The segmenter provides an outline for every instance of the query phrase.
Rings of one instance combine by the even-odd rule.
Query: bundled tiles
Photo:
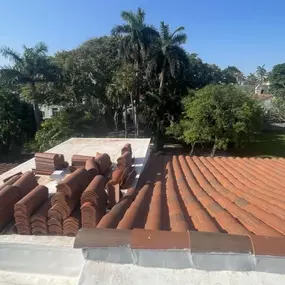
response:
[[[103,154],[98,153],[97,152],[96,157],[81,155],[73,155],[72,158],[72,166],[76,169],[82,168],[86,168],[90,175],[96,176],[97,174],[106,175],[109,171],[112,165],[111,160],[109,155],[105,153]]]
[[[102,175],[107,175],[110,170],[112,163],[109,155],[105,153],[102,154],[98,153],[97,154],[95,158],[95,161],[98,166],[99,172]]]
[[[108,197],[105,191],[106,178],[98,174],[91,182],[82,194],[81,197],[81,218],[83,227],[91,228],[95,228],[101,219],[105,214],[107,205]]]
[[[65,178],[62,182],[57,185],[57,193],[52,197],[51,201],[52,207],[48,211],[48,229],[49,233],[56,234],[63,234],[63,221],[68,218],[75,208],[78,203],[80,203],[80,198],[82,193],[86,188],[89,182],[89,178],[87,170],[83,168],[80,168]]]
[[[14,205],[14,215],[17,228],[19,234],[31,234],[31,224],[30,217],[48,198],[48,188],[44,186],[40,185],[39,185]]]
[[[38,184],[34,174],[30,171],[26,172],[17,180],[17,181],[13,183],[13,186],[17,187],[19,190],[22,199],[25,195],[26,195],[37,186],[38,186]]]
[[[4,229],[13,218],[14,210],[14,206],[21,198],[20,192],[18,188],[14,186],[10,185],[6,185],[0,192],[0,231]]]
[[[132,166],[132,159],[133,161],[132,154],[131,144],[127,144],[122,148],[121,152],[121,156],[117,159],[117,166],[115,170],[112,175],[111,185],[112,184],[114,185],[119,184],[122,189],[127,189],[131,187],[135,179],[137,174],[135,170]]]
[[[48,175],[52,174],[55,170],[61,170],[69,165],[64,161],[64,157],[62,154],[48,153],[37,153],[35,155],[36,174]]]
[[[95,158],[91,156],[88,156],[75,154],[74,156],[73,154],[71,161],[72,165],[75,169],[84,168],[87,160],[94,160]]]
[[[99,169],[97,164],[94,159],[95,158],[92,158],[88,159],[85,163],[85,169],[87,170],[89,178],[90,178],[90,181],[97,175],[99,174]]]
[[[36,235],[41,234],[47,234],[48,232],[48,226],[47,222],[48,216],[48,212],[51,207],[51,198],[50,198],[40,206],[36,212],[31,216],[30,220],[31,226],[31,230],[32,234]]]
[[[34,175],[32,172],[27,172],[22,175],[16,175],[12,177],[3,184],[0,189],[0,230],[3,230],[13,219],[14,209],[14,205],[33,189],[38,185]]]
[[[80,207],[78,206],[68,218],[63,221],[63,234],[69,236],[75,236],[77,233],[81,225],[80,211]]]

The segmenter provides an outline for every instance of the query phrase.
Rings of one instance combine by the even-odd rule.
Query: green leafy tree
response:
[[[168,134],[175,134],[176,137],[193,146],[197,142],[211,143],[213,145],[212,152],[213,157],[217,149],[226,149],[231,142],[236,146],[249,139],[254,132],[258,130],[261,122],[261,117],[262,113],[260,108],[257,103],[244,92],[232,85],[209,85],[196,92],[194,97],[185,98],[183,102],[185,111],[183,117],[178,125],[172,125],[168,130]]]
[[[8,47],[3,47],[0,51],[2,55],[11,61],[12,65],[4,66],[0,71],[0,75],[3,81],[5,81],[11,84],[28,85],[30,88],[30,98],[33,102],[34,114],[36,122],[38,129],[40,126],[40,118],[39,103],[41,102],[41,98],[38,98],[36,91],[36,83],[43,83],[57,81],[59,76],[59,71],[56,65],[52,63],[50,59],[47,55],[48,47],[43,43],[41,42],[34,46],[35,47],[29,48],[23,45],[24,51],[22,55],[13,50]]]
[[[36,130],[35,119],[34,121],[32,106],[27,103],[20,100],[18,94],[9,90],[10,89],[0,88],[0,148],[0,152],[7,154],[14,147],[21,147],[24,143],[28,141],[34,136]]]
[[[92,137],[101,135],[105,135],[106,131],[108,130],[101,116],[98,115],[98,110],[84,105],[79,106],[70,106],[63,109],[58,112],[55,116],[50,119],[46,119],[42,124],[41,128],[37,132],[35,138],[35,148],[40,151],[44,151],[62,142],[71,137]]]
[[[285,99],[285,63],[281,64],[279,64],[274,66],[272,70],[269,78],[270,82],[270,89],[273,95],[280,98]]]
[[[228,84],[236,84],[240,85],[244,80],[244,76],[243,74],[237,67],[233,66],[228,66],[226,69],[222,70],[222,79],[223,83]]]
[[[246,77],[246,85],[249,89],[249,91],[252,95],[253,94],[255,93],[255,89],[258,84],[258,80],[255,74],[251,73]]]

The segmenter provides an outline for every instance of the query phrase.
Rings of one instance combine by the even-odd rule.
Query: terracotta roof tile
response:
[[[110,212],[104,216],[97,227],[104,228],[131,229],[142,228],[148,230],[164,230],[176,232],[186,232],[190,230],[205,232],[216,232],[240,235],[254,235],[274,237],[278,238],[285,235],[285,195],[284,191],[285,181],[284,173],[285,167],[285,159],[219,158],[180,156],[152,156],[149,161],[139,182],[139,192],[131,198],[122,199]]]

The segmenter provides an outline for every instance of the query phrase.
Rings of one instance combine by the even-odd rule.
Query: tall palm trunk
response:
[[[165,57],[163,61],[163,66],[161,72],[159,76],[160,81],[159,92],[160,97],[164,96],[163,95],[164,87],[165,79],[166,65],[167,61]]]
[[[163,95],[164,88],[165,76],[165,69],[163,68],[161,72],[159,78],[160,76],[160,80],[159,93],[160,97],[164,96]]]
[[[125,103],[124,106],[124,122],[125,134],[125,138],[127,138],[127,108]]]
[[[39,106],[36,100],[36,87],[34,82],[32,83],[31,84],[32,93],[33,103],[32,102],[34,114],[37,130],[40,128],[41,123],[41,119]]]

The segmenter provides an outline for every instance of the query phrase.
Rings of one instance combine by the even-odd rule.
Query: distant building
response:
[[[268,81],[261,84],[258,84],[255,88],[255,94],[259,95],[260,94],[270,94],[269,90],[270,86],[270,82]]]
[[[57,105],[44,105],[40,106],[40,109],[42,114],[42,118],[44,119],[48,119],[53,117],[62,107]]]

